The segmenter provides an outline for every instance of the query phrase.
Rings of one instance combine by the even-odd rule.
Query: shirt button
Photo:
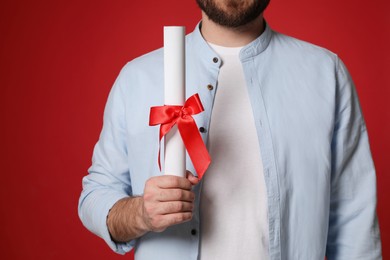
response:
[[[197,234],[197,230],[196,229],[192,229],[191,231],[191,235],[195,236]]]
[[[199,130],[201,133],[205,133],[206,131],[207,130],[203,127],[200,127]]]
[[[214,63],[216,63],[220,60],[216,57],[214,57],[213,60]]]
[[[214,86],[213,88],[213,85],[209,84],[207,86],[208,90],[211,90],[209,91],[213,90]]]

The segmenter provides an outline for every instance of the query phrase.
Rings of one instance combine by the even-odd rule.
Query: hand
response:
[[[177,176],[165,175],[153,177],[148,180],[145,185],[143,199],[143,220],[148,230],[158,232],[162,232],[169,226],[189,221],[192,217],[192,212],[194,205],[195,194],[191,190],[192,186],[197,184],[200,180],[187,171],[187,178],[179,177]]]

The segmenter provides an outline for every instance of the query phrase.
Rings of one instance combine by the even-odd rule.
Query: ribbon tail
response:
[[[184,144],[190,157],[199,178],[200,180],[204,174],[211,162],[211,159],[204,143],[193,118],[189,116],[185,119],[178,120],[177,125]]]

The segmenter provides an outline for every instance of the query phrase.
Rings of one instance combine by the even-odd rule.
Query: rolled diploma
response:
[[[185,27],[179,26],[165,26],[164,29],[164,101],[165,105],[184,105],[186,93],[185,92]],[[176,125],[165,135],[164,156],[164,174],[186,177],[186,150],[179,132]]]

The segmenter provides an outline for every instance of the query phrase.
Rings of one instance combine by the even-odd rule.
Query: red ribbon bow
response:
[[[183,106],[166,105],[162,106],[151,107],[150,112],[149,125],[152,126],[160,124],[160,128],[159,141],[161,141],[162,137],[166,135],[176,123],[182,139],[184,144],[200,180],[207,169],[211,161],[211,160],[205,145],[199,132],[196,124],[192,116],[201,112],[205,110],[204,109],[199,97],[197,93],[188,98]],[[158,156],[158,162],[161,170],[160,156]]]

